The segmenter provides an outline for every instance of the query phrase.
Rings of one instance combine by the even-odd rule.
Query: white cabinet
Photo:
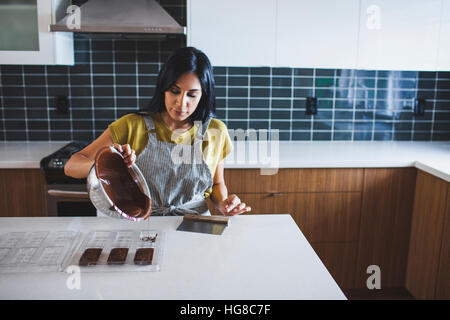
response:
[[[66,13],[64,12],[71,1],[57,0],[19,0],[17,1],[0,1],[0,64],[14,64],[27,65],[31,64],[46,65],[54,65],[58,64],[67,65],[74,65],[73,33],[53,32],[49,32],[49,25]]]
[[[277,66],[316,68],[356,68],[359,13],[359,0],[321,0],[317,1],[305,0],[278,0],[277,17]]]
[[[437,64],[438,43],[442,0],[361,0],[358,61],[357,69],[416,70],[436,70]]]
[[[441,14],[441,25],[439,38],[438,59],[437,66],[437,70],[442,71],[450,71],[450,0],[443,0]]]
[[[276,0],[187,0],[187,46],[193,46],[205,52],[214,66],[271,66],[275,65],[276,39]]]
[[[187,0],[187,43],[206,52],[214,66],[255,66],[387,70],[404,70],[443,71],[450,70],[450,0],[249,0]]]

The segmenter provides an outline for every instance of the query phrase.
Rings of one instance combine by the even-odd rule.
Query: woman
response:
[[[186,47],[175,51],[160,71],[154,95],[146,112],[140,112],[126,115],[114,122],[94,141],[84,149],[74,154],[65,165],[65,174],[77,178],[87,177],[99,149],[105,146],[113,146],[122,153],[128,167],[136,163],[145,177],[150,190],[153,215],[176,215],[190,213],[210,215],[205,200],[208,196],[223,215],[234,215],[244,213],[252,209],[241,202],[238,196],[234,194],[229,195],[224,180],[224,159],[232,150],[232,144],[225,125],[221,120],[211,118],[215,111],[214,80],[210,61],[203,52],[192,47]]]

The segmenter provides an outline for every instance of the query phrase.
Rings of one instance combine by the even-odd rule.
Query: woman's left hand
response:
[[[221,201],[217,207],[218,210],[223,214],[227,216],[231,216],[240,214],[242,213],[251,211],[251,207],[245,205],[247,204],[243,203],[242,203],[238,196],[235,194],[230,194],[225,200]]]

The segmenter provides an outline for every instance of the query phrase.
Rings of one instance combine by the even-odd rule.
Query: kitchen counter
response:
[[[19,169],[24,168],[29,169],[40,168],[40,160],[45,157],[51,154],[60,148],[69,143],[69,141],[65,142],[40,142],[0,142],[0,168],[15,168]]]
[[[391,142],[377,141],[372,142],[358,141],[349,142],[345,141],[314,141],[310,142],[302,141],[281,141],[277,143],[268,144],[266,148],[257,148],[262,145],[258,143],[248,143],[234,142],[234,152],[225,160],[225,168],[260,168],[264,167],[287,168],[355,168],[384,167],[415,167],[440,178],[450,182],[450,142],[409,142],[395,141]],[[0,147],[0,168],[39,168],[39,162],[43,158],[69,142],[1,142]],[[270,157],[260,156],[260,155],[274,154]]]
[[[221,236],[179,231],[175,230],[181,222],[182,217],[153,217],[147,222],[132,222],[118,219],[90,217],[62,218],[0,218],[0,232],[40,230],[79,230],[86,234],[89,230],[146,229],[159,229],[165,231],[165,241],[160,272],[98,272],[81,273],[80,288],[69,289],[66,284],[71,274],[61,272],[0,274],[0,299],[186,299],[190,300],[207,299],[347,299],[342,292],[291,217],[287,214],[277,215],[252,215],[231,217],[230,224]]]

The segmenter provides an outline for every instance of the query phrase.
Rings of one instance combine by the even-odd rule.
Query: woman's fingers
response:
[[[121,153],[123,152],[122,146],[118,144],[113,144],[113,147]]]
[[[225,206],[226,214],[231,215],[235,215],[251,211],[251,207],[247,207],[245,203],[241,203],[240,199],[234,194],[233,194],[229,196],[227,200],[227,204]]]
[[[126,163],[127,167],[131,167],[135,162],[136,159],[136,155],[134,150],[132,150],[130,154],[124,157],[124,162]]]
[[[229,196],[227,200],[227,205],[226,203],[225,209],[229,212],[233,210],[236,206],[240,204],[240,199],[236,196],[238,195],[233,194]]]
[[[129,144],[120,145],[118,144],[113,144],[113,147],[121,153],[124,158],[124,161],[128,168],[132,166],[134,163],[136,159],[136,155],[134,150],[133,150]]]
[[[125,157],[131,155],[132,151],[132,150],[129,144],[124,144],[126,145],[122,145],[123,152],[123,156]]]

